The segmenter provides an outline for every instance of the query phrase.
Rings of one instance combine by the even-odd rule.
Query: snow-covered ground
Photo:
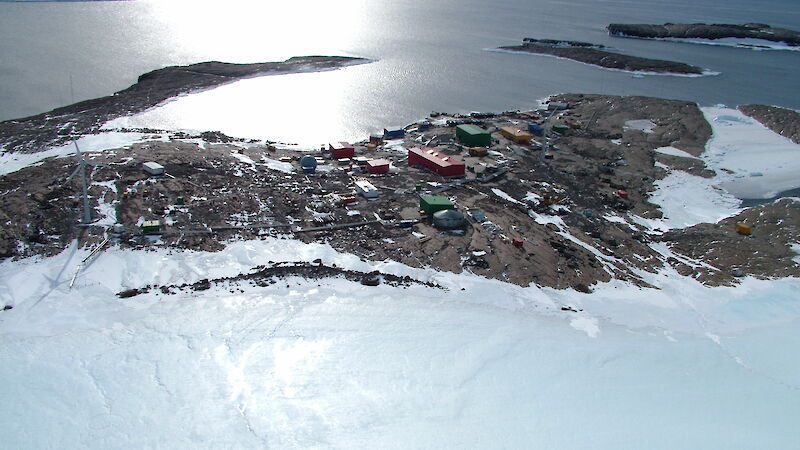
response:
[[[129,448],[138,447],[183,448],[253,447],[424,448],[789,448],[797,442],[796,418],[800,412],[800,354],[789,350],[800,344],[800,280],[747,281],[737,288],[707,288],[674,273],[642,274],[662,290],[635,288],[617,281],[603,285],[590,295],[532,287],[523,288],[473,276],[438,273],[390,263],[369,264],[321,245],[273,239],[233,243],[220,253],[107,250],[81,273],[72,289],[67,288],[75,267],[88,251],[73,248],[53,258],[0,263],[0,299],[16,308],[0,313],[0,414],[6,448]],[[113,294],[125,288],[188,282],[237,274],[269,261],[319,259],[339,267],[407,274],[445,287],[368,287],[341,279],[313,280],[289,279],[266,288],[237,285],[214,286],[210,290],[169,295],[152,292],[121,301]],[[561,312],[562,304],[584,311]]]
[[[671,270],[638,275],[659,289],[643,289],[618,281],[593,286],[593,294],[511,285],[466,274],[441,273],[390,262],[368,263],[324,245],[273,239],[234,242],[218,253],[167,250],[123,251],[113,245],[79,272],[71,289],[69,285],[88,250],[74,246],[54,257],[0,262],[0,304],[15,307],[0,313],[0,427],[3,448],[330,448],[794,448],[800,437],[800,353],[792,350],[800,346],[800,279],[758,280],[747,278],[737,287],[708,288]],[[715,185],[747,179],[755,166],[767,181],[781,182],[793,168],[796,147],[779,143],[773,132],[748,140],[763,127],[729,109],[704,108],[715,134],[703,159],[713,169],[727,168],[735,172],[706,179],[672,169],[653,195],[668,217],[659,221],[608,215],[606,220],[665,229],[718,219],[739,210],[737,200]],[[365,271],[377,270],[437,283],[445,288],[366,286],[339,278],[316,280],[289,278],[266,288],[234,283],[214,285],[208,290],[162,295],[158,289],[124,300],[114,294],[125,289],[234,276],[273,261],[313,261],[318,258],[342,268]],[[558,216],[533,214],[532,221],[557,224],[565,238],[572,237]],[[85,152],[102,151],[113,144],[80,141]],[[26,161],[0,160],[5,174]],[[675,257],[665,245],[653,244],[662,255]],[[71,156],[71,148],[61,148],[50,156]],[[507,201],[520,201],[499,190],[493,193]],[[114,205],[103,205],[109,225]]]
[[[97,134],[85,135],[76,140],[81,151],[85,153],[100,152],[105,150],[126,147],[138,142],[167,139],[167,135],[157,135],[134,132],[109,131],[108,130]],[[55,157],[59,158],[75,156],[75,144],[70,143],[64,145],[53,147],[37,153],[30,153],[0,152],[0,176],[8,174],[40,163],[46,158]]]
[[[800,187],[800,146],[789,139],[773,132],[757,121],[732,108],[718,107],[701,108],[707,120],[711,125],[714,134],[702,156],[707,165],[716,170],[727,169],[734,174],[720,174],[722,185],[726,190],[740,198],[771,198],[781,192]]]
[[[713,135],[700,159],[717,174],[711,178],[703,178],[656,163],[670,172],[666,177],[654,183],[655,191],[650,194],[651,202],[660,206],[664,215],[663,219],[652,220],[633,216],[630,220],[650,229],[664,231],[673,228],[682,228],[705,222],[715,222],[740,211],[740,199],[771,198],[785,191],[800,188],[800,145],[770,130],[760,123],[734,108],[718,106],[700,108],[712,128]],[[661,147],[656,152],[677,156],[695,158],[690,154],[672,147]]]

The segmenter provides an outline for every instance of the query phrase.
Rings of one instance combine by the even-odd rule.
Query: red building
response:
[[[408,155],[408,164],[411,166],[420,166],[425,168],[442,176],[448,177],[465,176],[465,163],[457,157],[441,154],[434,149],[425,147],[421,148],[416,147],[409,149]]]
[[[372,173],[377,174],[383,174],[389,172],[389,168],[390,162],[385,159],[376,159],[374,160],[367,161],[366,166],[367,170]]]
[[[353,146],[347,142],[337,142],[329,144],[329,149],[332,155],[335,159],[348,158],[353,157],[355,153],[355,150]]]

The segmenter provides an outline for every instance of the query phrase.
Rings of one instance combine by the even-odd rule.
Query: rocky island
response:
[[[643,97],[567,94],[553,97],[540,110],[493,113],[433,113],[425,120],[352,145],[351,156],[336,155],[335,148],[294,149],[212,133],[196,135],[164,130],[138,130],[144,137],[129,145],[110,147],[84,156],[100,166],[87,173],[90,214],[96,222],[80,225],[81,191],[76,179],[66,182],[76,163],[68,152],[0,173],[0,259],[57,254],[77,239],[80,245],[97,249],[109,243],[125,248],[169,248],[215,251],[233,241],[271,236],[323,243],[370,261],[394,260],[410,266],[454,272],[466,271],[512,283],[589,291],[594,283],[617,279],[648,286],[642,274],[670,268],[710,285],[730,284],[744,274],[765,277],[800,275],[792,250],[800,225],[800,202],[785,200],[742,210],[716,223],[660,228],[665,215],[652,196],[658,185],[674,170],[699,179],[716,175],[700,158],[712,131],[699,107],[691,102]],[[36,151],[42,143],[72,141],[87,133],[106,133],[98,128],[106,119],[160,103],[167,92],[183,92],[231,80],[231,66],[206,62],[191,69],[163,70],[143,76],[137,85],[114,96],[73,105],[40,116],[3,123],[1,160]],[[460,176],[442,175],[408,159],[415,146],[443,161],[464,161]],[[443,229],[433,221],[423,198],[442,197],[463,220],[453,229]],[[348,58],[302,59],[290,67],[331,67],[356,61]],[[477,145],[460,133],[468,124],[487,138]],[[142,169],[149,160],[164,166],[160,175]],[[375,196],[358,195],[359,183],[373,185]],[[369,171],[370,161],[379,161],[391,171]],[[39,124],[35,130],[10,131],[21,124]],[[287,62],[258,69],[285,70]],[[739,233],[740,222],[756,232]],[[548,127],[549,138],[535,134]],[[304,169],[310,157],[316,170]],[[570,48],[587,48],[581,42]]]
[[[772,27],[766,24],[755,23],[737,24],[708,24],[702,23],[686,24],[666,23],[662,25],[654,24],[610,24],[607,28],[610,36],[656,39],[703,39],[716,40],[729,38],[748,39],[756,39],[778,43],[783,43],[792,47],[800,46],[800,32],[788,29]],[[759,48],[764,46],[745,42],[736,44],[739,46]]]
[[[48,146],[58,145],[72,140],[74,135],[96,132],[102,124],[117,117],[135,114],[156,106],[167,99],[191,92],[215,87],[245,78],[270,74],[328,70],[355,64],[368,63],[369,59],[335,56],[306,56],[290,58],[282,62],[239,64],[212,61],[182,66],[172,66],[152,71],[139,76],[137,82],[129,87],[112,95],[80,102],[30,117],[0,122],[0,144],[5,151],[24,152],[36,152]]]
[[[698,67],[678,62],[626,55],[610,51],[605,46],[586,42],[543,39],[525,38],[522,45],[499,47],[503,50],[548,55],[572,60],[609,69],[643,73],[692,75],[701,75],[705,72]]]

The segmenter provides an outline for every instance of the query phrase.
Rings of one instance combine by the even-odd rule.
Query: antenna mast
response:
[[[540,158],[540,162],[545,162],[545,156],[549,147],[548,127],[550,119],[555,115],[558,110],[554,109],[550,114],[544,121],[542,125],[543,142],[541,147]]]
[[[78,159],[78,166],[67,179],[64,184],[65,185],[71,181],[74,176],[80,172],[81,178],[83,208],[81,220],[81,224],[88,224],[92,222],[91,213],[91,209],[89,205],[88,194],[88,190],[85,166],[88,165],[95,167],[100,166],[100,164],[90,161],[86,161],[80,151],[78,146],[77,141],[73,141]]]

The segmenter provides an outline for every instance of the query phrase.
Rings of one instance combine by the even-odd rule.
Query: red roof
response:
[[[367,161],[367,165],[374,167],[383,166],[389,165],[390,163],[388,160],[384,159],[375,159],[373,160]]]
[[[454,176],[464,176],[465,172],[465,163],[460,159],[454,156],[449,156],[445,154],[441,154],[434,149],[425,147],[423,148],[415,148],[409,149],[408,158],[408,164],[411,166],[422,166],[445,177]]]
[[[353,147],[350,143],[342,141],[343,142],[338,142],[330,143],[330,148],[331,150],[352,149]]]
[[[416,147],[410,149],[409,152],[414,154],[440,167],[459,166],[464,165],[463,161],[456,157],[447,155],[436,151],[435,149],[426,147],[420,148]]]

